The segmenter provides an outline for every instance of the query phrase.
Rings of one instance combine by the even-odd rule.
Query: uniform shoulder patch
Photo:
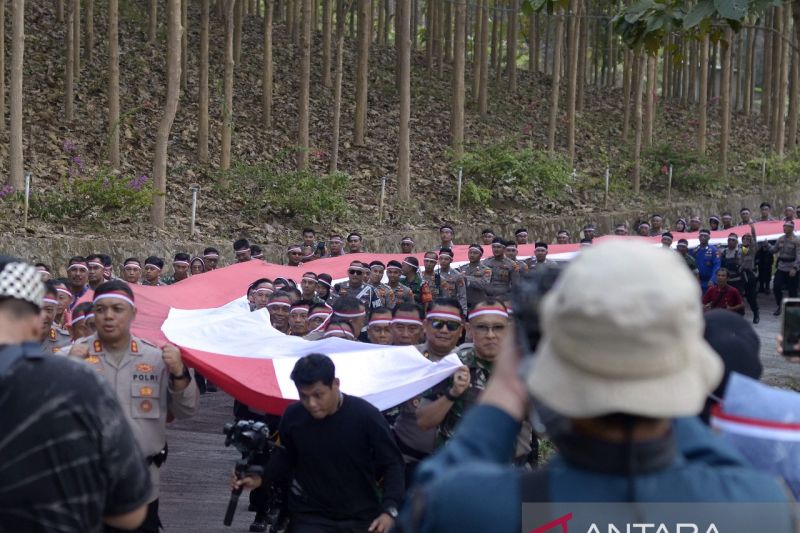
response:
[[[102,342],[98,339],[96,339],[93,344],[94,351],[97,352],[101,352],[102,350]]]
[[[137,338],[136,341],[141,345],[152,348],[159,349],[157,345],[150,341],[145,339]]]

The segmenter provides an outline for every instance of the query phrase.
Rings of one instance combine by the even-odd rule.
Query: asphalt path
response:
[[[231,532],[247,532],[254,515],[247,511],[247,495],[243,493],[232,527],[224,527],[223,519],[230,495],[228,480],[238,455],[234,448],[225,448],[222,427],[224,423],[232,420],[233,399],[222,391],[201,396],[199,412],[193,419],[173,422],[168,428],[169,458],[162,471],[161,484],[160,514],[166,533]],[[763,380],[773,385],[800,390],[800,365],[788,363],[776,353],[776,339],[781,327],[780,318],[772,315],[775,305],[771,295],[760,295],[761,321],[755,328],[761,339],[761,358],[765,368]],[[746,317],[749,321],[752,317],[748,309]]]

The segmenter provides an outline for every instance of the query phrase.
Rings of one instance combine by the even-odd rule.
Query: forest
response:
[[[239,231],[274,232],[275,226],[323,223],[336,226],[363,219],[399,227],[420,221],[517,219],[584,209],[638,208],[656,198],[728,194],[760,187],[795,185],[800,159],[796,154],[800,82],[798,43],[800,7],[797,2],[703,0],[610,2],[599,0],[59,0],[49,1],[0,0],[0,168],[7,176],[0,195],[12,222],[23,215],[41,223],[130,224],[133,231],[184,225],[192,192],[200,195],[198,231],[221,236]]]

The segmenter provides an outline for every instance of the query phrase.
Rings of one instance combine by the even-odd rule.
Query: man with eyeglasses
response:
[[[302,255],[303,257],[302,247],[299,245],[289,245],[287,248],[287,266],[300,266],[302,262]]]
[[[390,309],[384,308],[378,308],[373,310],[370,315],[367,327],[367,336],[369,343],[377,345],[392,345],[393,337],[391,328],[392,318],[392,313]]]
[[[383,307],[383,303],[377,292],[373,286],[366,283],[370,269],[365,263],[357,260],[351,262],[348,271],[348,281],[343,283],[334,285],[333,297],[338,298],[346,295],[354,297],[364,304],[367,308],[371,309],[379,307]]]
[[[469,386],[469,369],[462,365],[451,378],[446,379],[424,393],[401,404],[398,415],[393,428],[406,465],[406,480],[410,481],[418,464],[433,452],[438,422],[431,422],[444,413],[452,406],[454,401],[466,391]],[[430,361],[437,362],[454,351],[463,331],[463,315],[459,304],[456,300],[440,298],[431,302],[423,326],[427,340],[416,348]],[[393,321],[393,327],[398,318],[397,312]]]
[[[348,253],[363,253],[363,240],[360,234],[355,232],[351,232],[347,238],[348,249]]]

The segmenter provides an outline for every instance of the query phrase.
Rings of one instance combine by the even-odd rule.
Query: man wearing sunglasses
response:
[[[371,309],[384,306],[382,301],[375,288],[367,283],[368,277],[370,270],[366,264],[357,260],[351,262],[348,271],[348,281],[343,283],[334,285],[334,297],[338,298],[346,295],[354,297],[364,304],[367,308]]]
[[[433,452],[438,422],[431,422],[437,418],[442,419],[453,404],[469,387],[469,369],[465,366],[461,366],[450,379],[446,379],[421,395],[403,403],[394,426],[395,433],[406,464],[406,479],[410,481],[418,464]],[[456,300],[441,298],[435,300],[429,305],[428,312],[423,324],[427,339],[425,343],[416,347],[425,357],[433,362],[437,362],[454,351],[463,331],[463,316],[460,305]]]

